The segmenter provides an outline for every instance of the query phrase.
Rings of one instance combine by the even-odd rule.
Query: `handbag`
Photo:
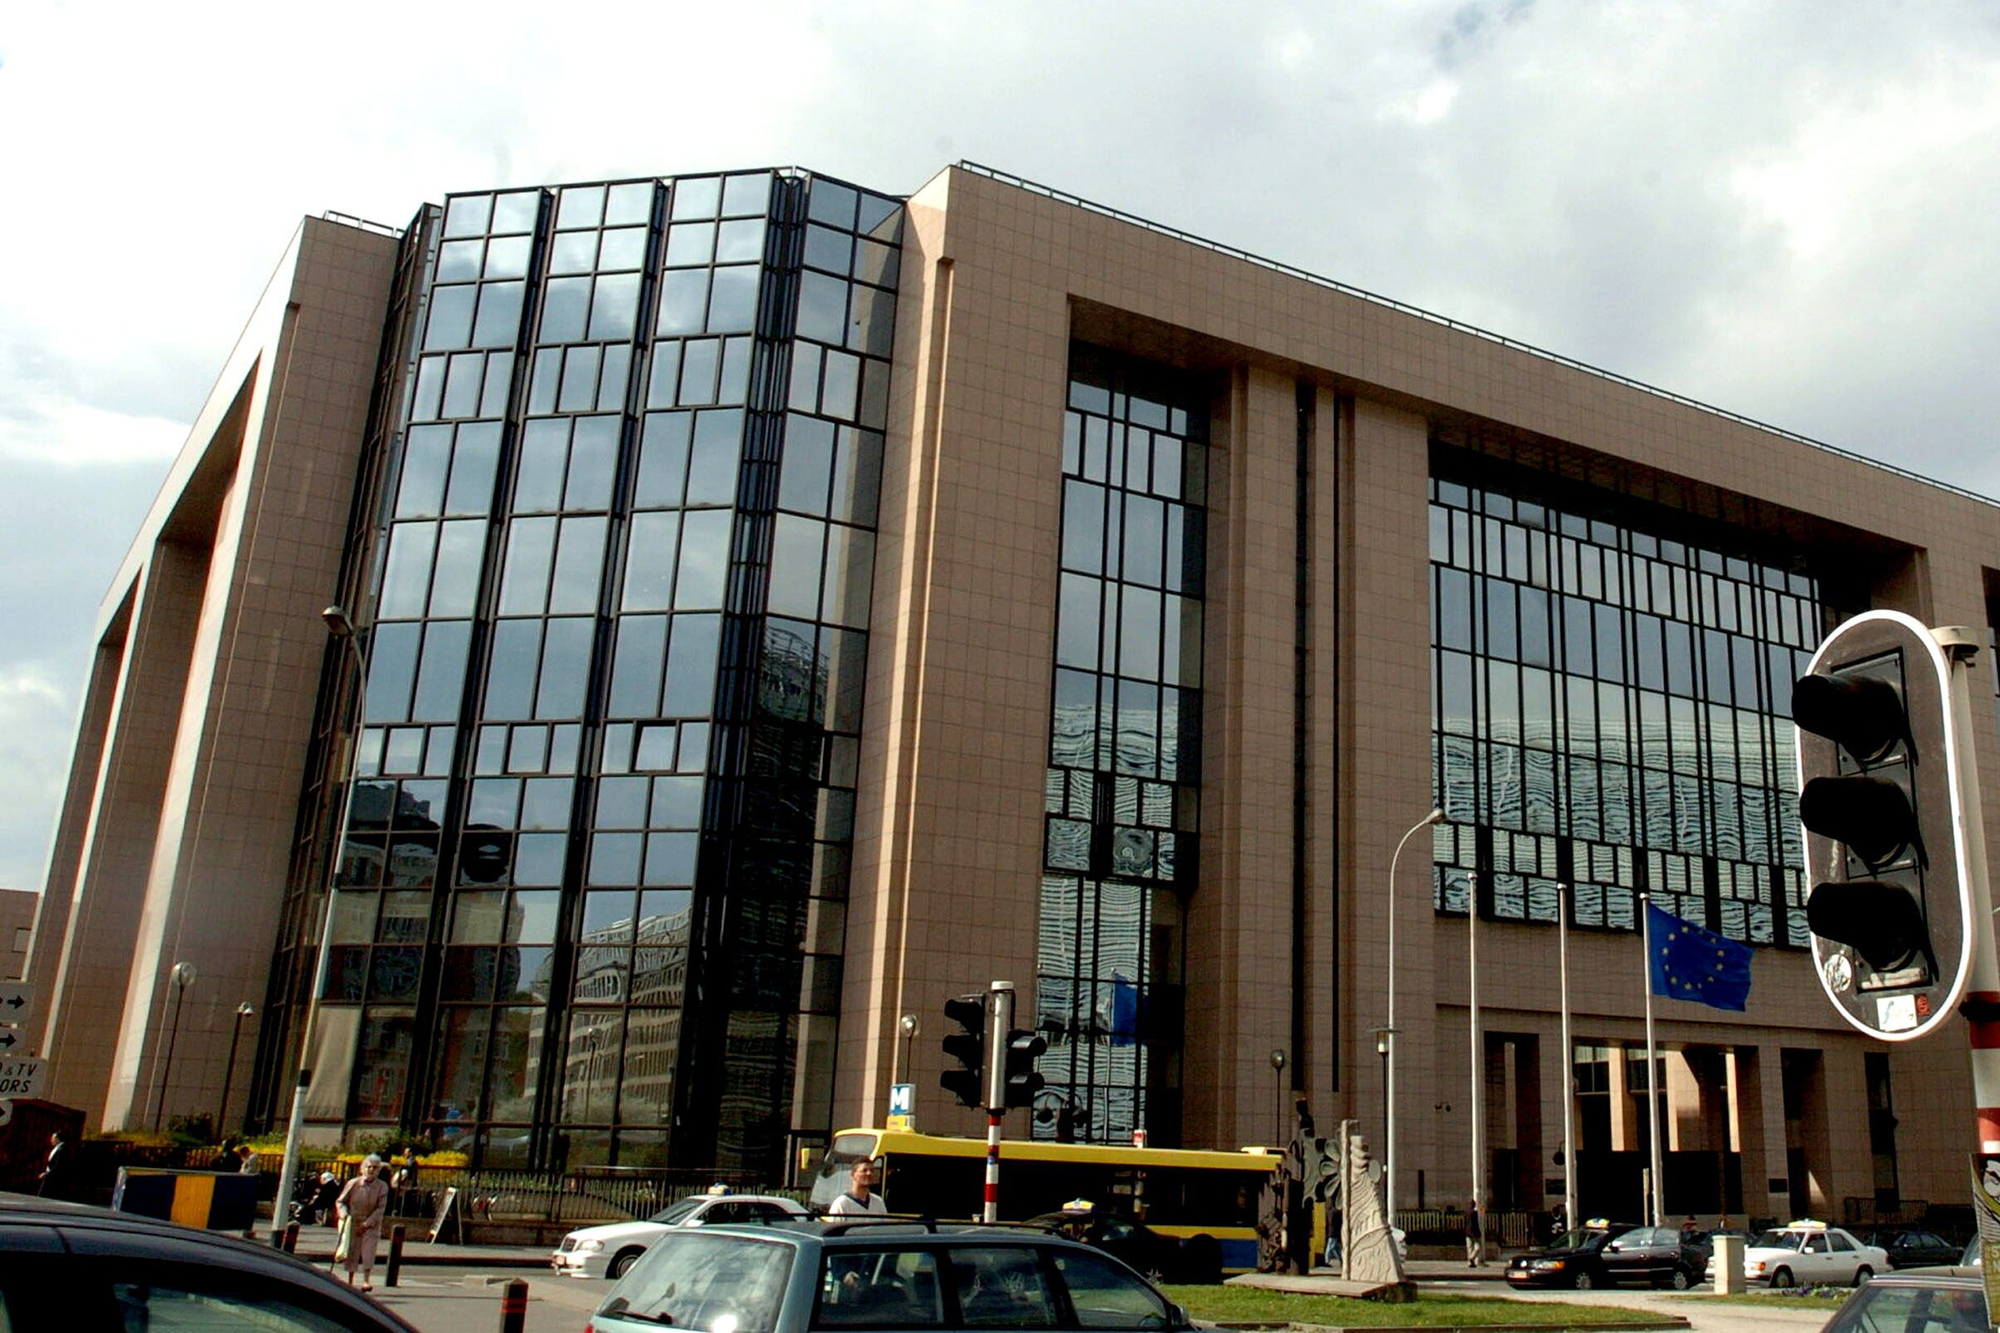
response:
[[[355,1223],[354,1216],[350,1213],[341,1222],[333,1258],[336,1263],[346,1261],[352,1249]]]

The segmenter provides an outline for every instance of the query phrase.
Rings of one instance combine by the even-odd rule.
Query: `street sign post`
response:
[[[909,1131],[914,1129],[914,1083],[895,1083],[890,1086],[889,1109],[885,1127],[893,1131]]]
[[[0,1024],[20,1026],[28,1022],[34,1011],[35,987],[31,982],[0,982]]]
[[[37,1098],[41,1097],[46,1071],[46,1060],[35,1058],[0,1058],[0,1099]]]

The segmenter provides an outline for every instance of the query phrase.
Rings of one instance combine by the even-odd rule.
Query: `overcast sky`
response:
[[[331,209],[402,225],[420,203],[459,189],[793,163],[891,192],[912,191],[947,163],[966,158],[1434,310],[1986,494],[2000,494],[2000,368],[2000,7],[1964,0],[1912,4],[1493,2],[1113,3],[570,4],[108,5],[16,0],[0,33],[0,310],[0,886],[40,888],[100,597],[298,217]]]

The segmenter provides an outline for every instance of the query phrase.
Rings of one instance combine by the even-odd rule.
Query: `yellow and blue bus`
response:
[[[1086,1197],[1100,1210],[1138,1221],[1181,1244],[1185,1271],[1194,1280],[1215,1280],[1227,1273],[1254,1271],[1258,1261],[1257,1221],[1261,1194],[1280,1158],[1260,1147],[1234,1152],[1008,1140],[1002,1146],[999,1194],[1000,1220],[1021,1221],[1062,1210],[1068,1202]],[[944,1137],[860,1127],[835,1133],[812,1185],[811,1205],[822,1213],[846,1188],[853,1163],[870,1158],[877,1164],[878,1187],[891,1213],[936,1218],[978,1218],[982,1209],[986,1145],[983,1139]]]

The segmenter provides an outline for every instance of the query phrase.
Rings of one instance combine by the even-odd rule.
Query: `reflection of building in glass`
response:
[[[1009,978],[1048,1045],[1043,1115],[1008,1132],[1227,1147],[1272,1142],[1302,1094],[1319,1122],[1381,1123],[1389,919],[1396,921],[1398,1198],[1432,1203],[1467,1191],[1468,1079],[1482,1079],[1494,1203],[1535,1208],[1550,1198],[1568,1070],[1583,1087],[1585,1208],[1629,1211],[1644,1153],[1641,996],[1631,927],[1638,890],[1756,949],[1748,1012],[1663,1011],[1667,1207],[1679,1214],[1850,1215],[1956,1188],[1948,1131],[1883,1109],[1966,1099],[1963,1059],[1924,1047],[1872,1050],[1821,1004],[1805,951],[1787,719],[1790,675],[1835,616],[1893,606],[1942,624],[2000,624],[1999,506],[1318,279],[966,166],[899,200],[791,169],[510,189],[449,197],[400,233],[306,222],[107,600],[31,962],[55,1094],[112,1128],[146,1119],[162,1090],[167,972],[182,958],[199,967],[165,1101],[170,1114],[213,1108],[235,1003],[255,1003],[247,1117],[265,1126],[284,1112],[329,871],[339,878],[307,1119],[320,1141],[380,1134],[455,1143],[488,1166],[650,1165],[779,1184],[835,1130],[882,1119],[892,1084],[914,1083],[924,1129],[982,1132],[938,1093],[940,1000]],[[1576,1052],[1561,1052],[1553,919],[1558,882],[1575,886]],[[1467,907],[1481,912],[1485,1046],[1469,1050],[1463,1005]],[[317,616],[333,600],[362,628],[366,682]],[[1430,893],[1414,845],[1388,883],[1391,853],[1435,801]],[[351,700],[358,768],[344,845],[337,836]],[[2000,735],[1993,692],[1978,693],[1980,735]]]

